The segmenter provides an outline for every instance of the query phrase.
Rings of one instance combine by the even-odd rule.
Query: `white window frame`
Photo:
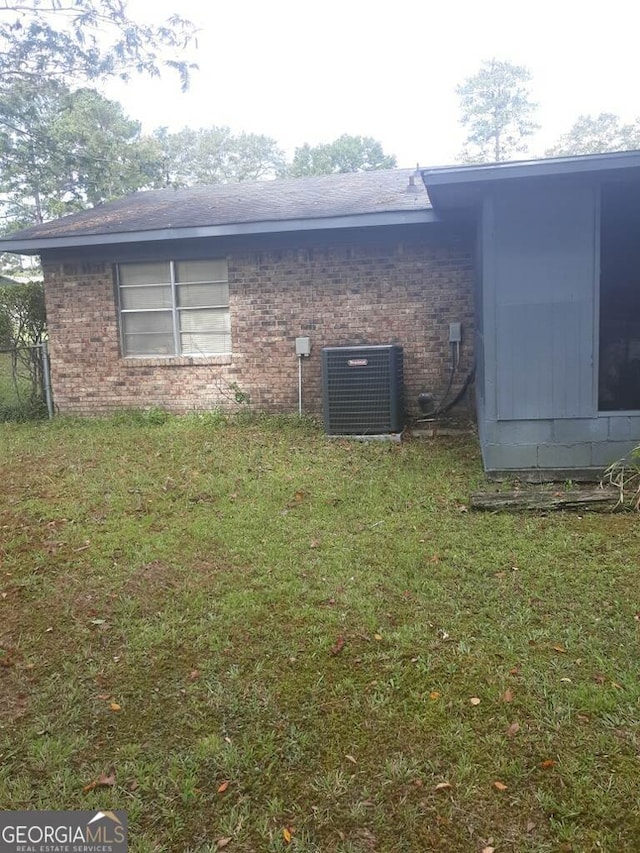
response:
[[[228,266],[226,258],[188,258],[177,261],[170,260],[121,262],[115,265],[120,345],[122,356],[128,359],[136,359],[153,358],[168,359],[186,357],[192,358],[231,354],[231,331],[229,331],[229,347],[212,351],[182,351],[181,335],[186,333],[181,330],[180,316],[184,312],[208,310],[220,312],[230,318],[230,300],[228,288]],[[173,337],[173,353],[127,354],[126,350],[123,317],[128,314],[144,314],[161,313],[166,314],[171,313]],[[170,286],[171,306],[163,308],[126,309],[122,307],[122,290],[130,288],[159,287],[157,286]],[[179,306],[178,289],[181,284],[210,284],[214,285],[226,284],[228,297],[226,303],[190,306]],[[121,284],[121,267],[140,266],[153,263],[169,263],[170,281],[145,284],[129,285]],[[203,281],[181,282],[177,281],[176,266],[181,263],[187,263],[192,260],[217,263],[224,262],[227,276],[223,279],[215,279]]]

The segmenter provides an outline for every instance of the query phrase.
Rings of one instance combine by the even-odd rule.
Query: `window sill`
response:
[[[222,365],[228,365],[232,363],[232,354],[226,354],[203,356],[141,357],[122,357],[122,362],[128,367],[180,367]]]

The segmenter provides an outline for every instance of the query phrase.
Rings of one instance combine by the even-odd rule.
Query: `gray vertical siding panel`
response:
[[[479,373],[481,387],[479,396],[483,403],[483,415],[489,421],[495,421],[497,412],[496,392],[497,380],[496,325],[495,262],[495,237],[493,200],[489,197],[485,197],[483,203],[480,238],[482,255],[481,260],[481,280],[479,284],[479,297],[482,316],[482,336],[481,353],[482,363]]]
[[[552,404],[550,391],[553,372],[553,330],[548,307],[543,305],[497,305],[497,415],[499,420],[530,419],[551,417]]]
[[[484,313],[482,303],[483,284],[482,251],[482,219],[477,224],[475,239],[474,263],[475,267],[474,284],[474,316],[475,320],[474,331],[474,353],[476,369],[475,386],[479,406],[484,404]]]
[[[594,337],[593,306],[596,274],[594,241],[595,225],[595,191],[590,188],[574,187],[550,188],[502,194],[493,198],[493,224],[484,233],[483,247],[490,255],[485,261],[485,331],[492,320],[486,271],[491,270],[495,299],[496,381],[496,415],[499,420],[587,417],[596,415],[593,376]]]
[[[588,302],[576,303],[556,303],[552,305],[501,305],[497,307],[497,322],[499,331],[497,336],[498,420],[582,417],[593,413],[593,390],[591,372],[592,309]]]

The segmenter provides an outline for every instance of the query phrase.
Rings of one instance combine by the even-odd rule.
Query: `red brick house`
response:
[[[49,328],[52,381],[55,404],[60,413],[95,414],[126,407],[160,407],[177,412],[233,407],[232,387],[248,394],[254,407],[269,412],[296,412],[298,404],[298,365],[294,339],[309,336],[312,354],[303,360],[303,411],[316,414],[322,411],[320,355],[324,346],[397,343],[403,346],[406,399],[409,411],[415,412],[418,393],[426,390],[438,399],[448,384],[451,371],[450,323],[461,323],[463,339],[454,388],[460,385],[473,359],[472,231],[436,222],[423,181],[408,169],[142,193],[12,235],[5,248],[42,257]]]
[[[405,399],[409,415],[416,415],[418,395],[426,391],[437,401],[453,397],[476,366],[475,397],[480,443],[486,470],[577,476],[579,471],[592,475],[640,443],[640,151],[424,170],[397,170],[142,193],[0,239],[0,250],[41,255],[44,269],[55,402],[60,412],[90,414],[130,406],[160,406],[175,412],[233,406],[233,388],[249,395],[255,408],[272,412],[295,412],[298,404],[297,338],[309,338],[312,352],[302,363],[302,410],[316,414],[322,410],[322,351],[325,347],[399,344],[403,347]]]

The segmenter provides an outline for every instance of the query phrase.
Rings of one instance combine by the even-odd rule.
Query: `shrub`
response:
[[[0,348],[6,351],[2,366],[9,371],[4,383],[9,384],[12,394],[4,394],[0,403],[0,416],[4,419],[15,419],[14,410],[19,414],[19,419],[29,419],[36,410],[39,414],[42,407],[42,389],[43,383],[41,350],[37,348],[46,338],[46,318],[43,286],[40,282],[0,284]]]
[[[633,449],[628,456],[611,464],[604,473],[601,484],[612,486],[619,491],[619,506],[633,509],[639,512],[640,508],[640,445]]]

